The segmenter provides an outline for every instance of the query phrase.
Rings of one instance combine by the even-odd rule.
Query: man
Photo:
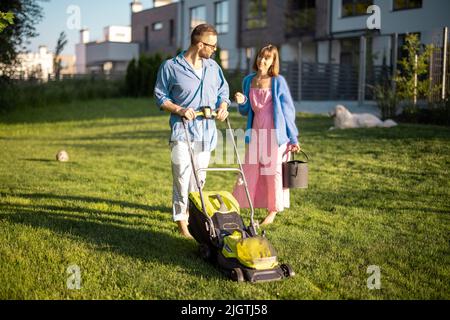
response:
[[[202,107],[208,106],[217,112],[217,120],[224,121],[228,115],[227,109],[230,103],[229,96],[229,88],[219,65],[211,57],[217,49],[217,33],[213,26],[206,24],[201,24],[194,29],[191,35],[191,44],[188,50],[183,52],[177,56],[164,62],[159,70],[155,87],[155,95],[159,108],[171,113],[170,119],[171,135],[170,142],[172,161],[173,188],[172,207],[174,221],[178,223],[179,233],[188,238],[192,238],[187,228],[188,212],[188,193],[197,190],[190,160],[189,152],[182,121],[182,117],[188,120],[188,129],[194,152],[194,159],[197,168],[207,168],[210,160],[211,151],[215,149],[217,142],[217,132],[214,120],[206,119],[202,117],[196,117],[196,111],[201,111]],[[204,184],[206,173],[200,173],[199,178]]]

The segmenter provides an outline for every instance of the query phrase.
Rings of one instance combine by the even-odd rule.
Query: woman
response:
[[[253,69],[256,73],[250,74],[243,79],[243,93],[237,92],[234,97],[239,105],[239,112],[243,115],[248,117],[245,141],[248,145],[246,152],[243,168],[254,208],[265,208],[269,213],[260,225],[266,225],[273,222],[277,213],[289,207],[289,189],[283,189],[282,180],[282,162],[288,159],[288,152],[300,152],[300,147],[298,141],[298,130],[295,123],[295,107],[286,80],[279,73],[279,57],[278,50],[275,46],[269,45],[260,50],[254,62]],[[242,179],[238,179],[233,194],[244,209],[249,207]]]

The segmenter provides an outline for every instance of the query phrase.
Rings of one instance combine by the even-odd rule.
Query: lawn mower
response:
[[[191,163],[198,191],[189,193],[189,211],[188,230],[198,243],[200,256],[205,260],[214,264],[229,277],[233,280],[239,282],[258,282],[278,280],[296,275],[293,270],[288,264],[280,264],[274,249],[266,237],[264,231],[259,235],[254,219],[254,210],[240,159],[229,119],[225,119],[233,139],[233,147],[240,168],[196,168],[191,143],[187,126],[188,120],[183,117],[183,123],[189,150]],[[217,171],[238,172],[243,181],[250,209],[250,225],[246,226],[240,212],[239,203],[229,191],[203,191],[203,182],[199,178],[199,172],[219,172]],[[201,112],[197,112],[197,116],[206,119],[214,119],[218,115],[208,107],[203,107]]]

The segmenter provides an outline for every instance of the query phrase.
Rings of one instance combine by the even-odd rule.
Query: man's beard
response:
[[[210,55],[205,52],[200,52],[199,55],[201,58],[208,59],[213,59],[215,55],[215,52],[211,54]]]

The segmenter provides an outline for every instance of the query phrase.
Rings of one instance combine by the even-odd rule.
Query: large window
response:
[[[373,0],[342,0],[342,17],[347,17],[365,15],[367,14],[367,8],[372,5],[373,5]]]
[[[246,23],[247,29],[263,28],[267,26],[267,0],[248,0],[247,16]]]
[[[316,11],[315,0],[300,0],[302,1],[294,0],[289,0],[288,2],[286,14],[286,32],[295,34],[298,30],[314,30],[316,21]]]
[[[229,2],[227,1],[221,1],[215,3],[215,25],[216,29],[219,34],[227,33],[228,32],[229,24],[229,12],[228,10],[229,6]]]
[[[422,8],[422,0],[394,0],[393,3],[393,10],[402,10],[411,9]]]
[[[342,65],[351,66],[355,66],[355,67],[359,65],[360,43],[360,39],[358,38],[350,38],[346,39],[342,39],[340,42],[341,47],[340,54],[340,64]]]
[[[196,7],[190,8],[190,26],[191,32],[197,25],[206,23],[206,7],[204,6],[198,6]]]

